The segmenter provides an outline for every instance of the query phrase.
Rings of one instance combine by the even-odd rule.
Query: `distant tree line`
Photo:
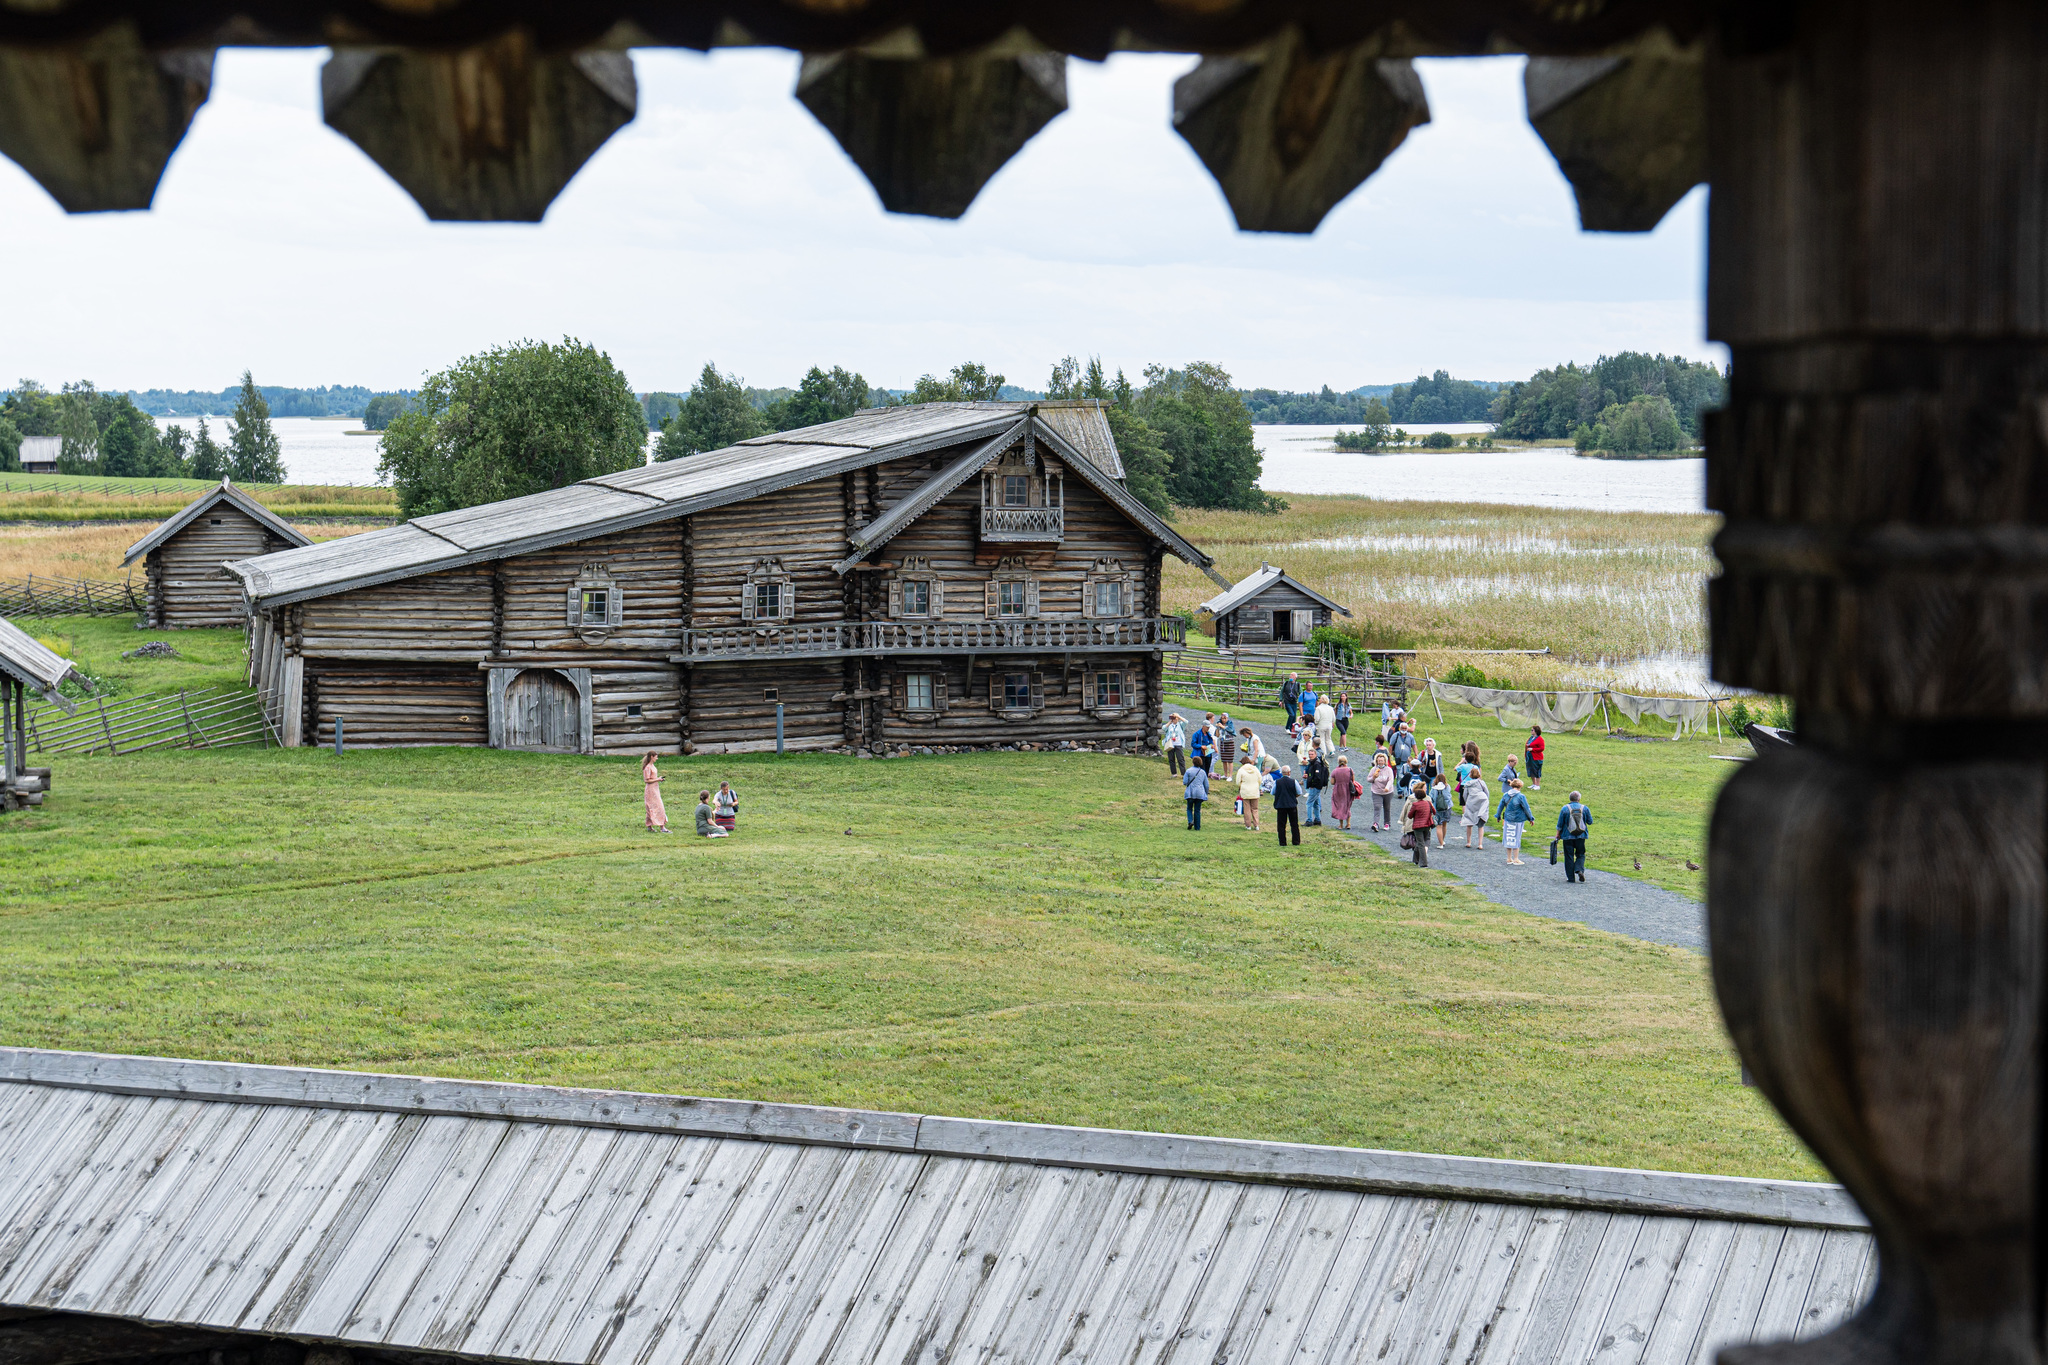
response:
[[[1411,384],[1365,386],[1339,394],[1325,385],[1317,394],[1259,389],[1240,392],[1254,424],[1344,425],[1368,422],[1367,408],[1377,401],[1392,421],[1425,424],[1487,421],[1490,403],[1503,386],[1495,382],[1452,379],[1446,371],[1438,370],[1431,376],[1420,376]]]
[[[1491,416],[1497,437],[1520,440],[1577,439],[1583,428],[1588,440],[1597,439],[1593,429],[1608,421],[1608,411],[1643,396],[1662,399],[1686,441],[1697,441],[1700,436],[1700,414],[1725,402],[1726,376],[1712,363],[1638,352],[1624,352],[1602,357],[1589,366],[1567,364],[1538,372],[1528,380],[1506,386],[1497,396]]]
[[[234,400],[224,445],[215,441],[203,416],[194,434],[177,425],[159,432],[154,418],[125,393],[101,393],[89,380],[70,383],[53,393],[34,380],[23,379],[0,403],[0,471],[19,471],[21,441],[28,436],[54,436],[62,439],[57,465],[60,473],[107,477],[232,479],[249,484],[280,484],[287,478],[268,403],[248,372]]]
[[[364,416],[370,402],[384,392],[359,386],[337,385],[314,388],[263,386],[260,392],[274,417]],[[188,416],[215,415],[230,411],[242,398],[240,387],[229,387],[217,392],[156,389],[128,392],[128,396],[141,411],[156,416]],[[408,394],[404,391],[396,391],[401,400]]]

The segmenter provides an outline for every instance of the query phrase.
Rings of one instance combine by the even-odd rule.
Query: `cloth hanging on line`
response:
[[[1590,716],[1604,698],[1633,723],[1640,723],[1643,714],[1652,715],[1675,724],[1674,740],[1706,726],[1716,705],[1712,700],[1664,697],[1646,697],[1603,691],[1550,693],[1465,686],[1430,679],[1427,684],[1433,697],[1493,712],[1503,729],[1538,724],[1554,731],[1572,728]]]

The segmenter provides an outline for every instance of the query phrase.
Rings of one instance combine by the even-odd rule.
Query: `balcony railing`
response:
[[[1000,542],[1006,541],[1025,542],[1060,541],[1064,533],[1063,507],[1011,507],[984,505],[982,509],[981,540]]]
[[[1106,620],[1066,619],[964,620],[852,622],[797,626],[750,626],[683,630],[679,661],[691,662],[799,657],[911,654],[984,654],[1031,651],[1064,652],[1105,652],[1134,649],[1184,649],[1186,624],[1181,617]]]

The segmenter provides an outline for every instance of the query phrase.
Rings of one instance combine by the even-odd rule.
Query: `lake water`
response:
[[[1610,461],[1579,458],[1569,449],[1547,448],[1513,451],[1431,451],[1370,455],[1336,451],[1332,443],[1337,426],[1254,426],[1254,438],[1265,459],[1260,486],[1274,492],[1355,494],[1390,499],[1484,502],[1625,511],[1704,512],[1704,460]],[[359,419],[273,418],[290,483],[374,485],[380,439],[364,433]],[[1413,427],[1419,433],[1442,430],[1461,436],[1488,430],[1480,424]],[[215,441],[225,441],[227,419],[208,419]],[[159,422],[196,429],[197,419],[180,417]]]
[[[272,426],[278,437],[288,483],[330,485],[374,485],[381,439],[371,434],[347,435],[365,430],[359,419],[338,420],[298,417],[272,418]],[[227,418],[207,418],[209,430],[216,443],[226,444]],[[196,433],[197,418],[158,418],[159,429],[177,425]]]
[[[1566,447],[1503,451],[1463,450],[1369,454],[1337,451],[1332,442],[1338,426],[1254,426],[1254,439],[1264,458],[1260,487],[1275,493],[1349,494],[1399,500],[1479,502],[1602,510],[1697,513],[1706,511],[1704,459],[1621,461],[1582,458]],[[1413,432],[1447,431],[1461,437],[1489,430],[1482,424],[1411,427]]]

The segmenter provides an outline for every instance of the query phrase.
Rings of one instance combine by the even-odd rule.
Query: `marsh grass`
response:
[[[1235,581],[1268,561],[1350,608],[1369,643],[1410,648],[1540,649],[1582,660],[1705,651],[1704,580],[1714,567],[1708,544],[1719,519],[1708,515],[1618,513],[1482,504],[1387,501],[1357,497],[1289,494],[1289,510],[1277,515],[1181,510],[1175,527],[1218,558],[1218,570]],[[1166,610],[1190,609],[1217,592],[1210,580],[1177,560],[1168,560],[1164,593]]]
[[[1810,1179],[1821,1171],[1737,1072],[1699,955],[1516,913],[1357,841],[1313,829],[1298,851],[1229,826],[1227,807],[1199,836],[1183,830],[1181,791],[1159,762],[1091,755],[983,754],[873,762],[823,755],[665,759],[671,813],[687,824],[690,794],[729,776],[744,797],[739,837],[716,842],[641,832],[639,774],[633,763],[458,749],[331,753],[248,749],[61,761],[49,805],[0,822],[0,1041],[16,1044],[612,1087],[1482,1155]]]
[[[51,489],[43,486],[52,476],[36,476],[27,492],[21,483],[11,488],[0,480],[0,522],[15,521],[87,523],[144,519],[156,521],[175,513],[212,485],[193,481],[181,481],[190,487],[164,488],[162,481],[79,480],[76,484]],[[398,512],[394,491],[385,487],[286,485],[244,489],[257,501],[287,517],[355,517],[396,520]]]
[[[131,572],[120,564],[128,548],[159,524],[157,519],[72,525],[0,524],[0,581],[17,581],[33,574],[119,581]],[[295,523],[296,528],[315,542],[355,534],[374,527],[364,524]],[[140,562],[131,567],[139,583],[142,570]]]

